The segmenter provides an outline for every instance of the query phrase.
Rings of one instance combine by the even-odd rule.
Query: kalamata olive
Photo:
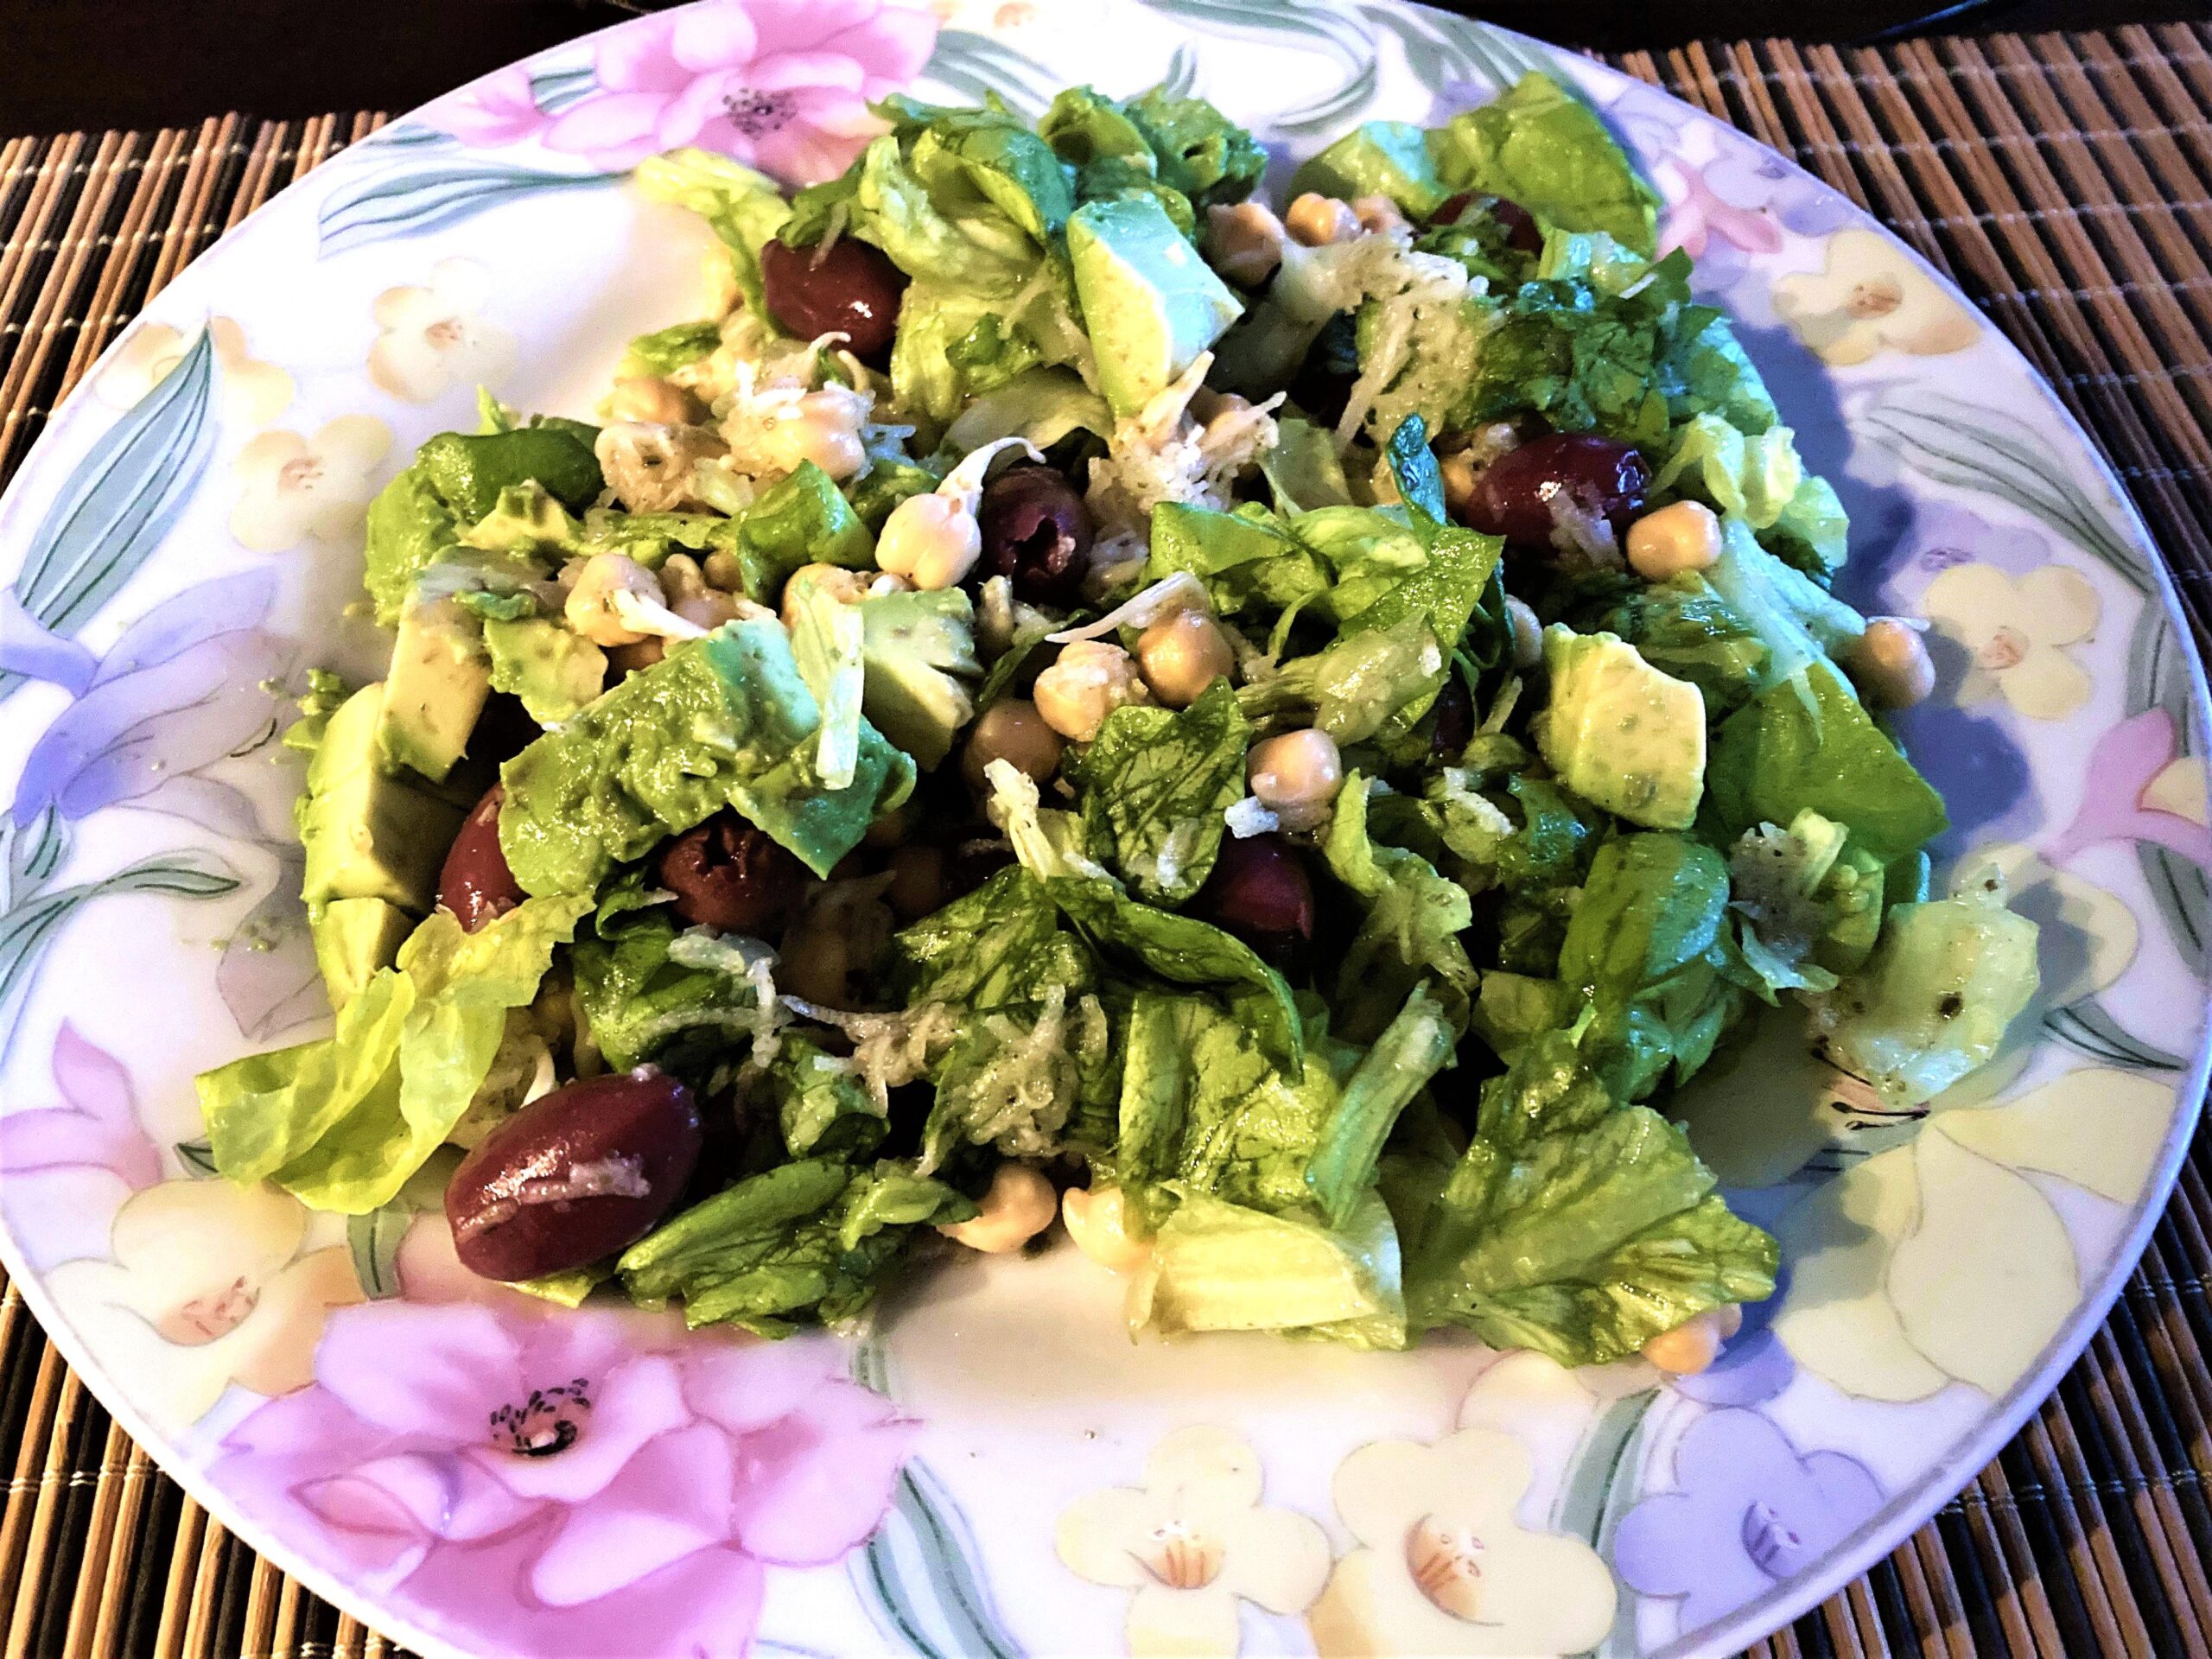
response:
[[[834,331],[848,335],[847,349],[861,359],[880,366],[892,345],[907,278],[881,251],[849,235],[825,246],[795,248],[772,238],[763,245],[760,258],[763,299],[773,320],[788,332],[807,340]]]
[[[1535,549],[1556,545],[1555,534],[1565,534],[1570,543],[1586,543],[1599,521],[1610,527],[1616,543],[1643,506],[1653,474],[1641,451],[1628,444],[1586,434],[1548,433],[1527,441],[1494,461],[1479,474],[1460,517],[1472,529],[1503,536],[1509,543]]]
[[[491,1131],[464,1159],[448,1185],[444,1204],[460,1261],[485,1278],[511,1281],[572,1270],[613,1255],[650,1230],[681,1197],[697,1162],[702,1142],[702,1123],[690,1090],[651,1065],[569,1084],[523,1108]]]
[[[1456,672],[1448,673],[1433,706],[1432,753],[1446,759],[1459,756],[1472,738],[1474,724],[1473,700],[1465,683]]]
[[[726,932],[765,935],[780,925],[802,896],[808,875],[796,857],[757,828],[727,809],[667,843],[659,856],[656,874],[658,884],[676,894],[672,907],[686,922]]]
[[[525,897],[507,864],[499,837],[498,823],[504,796],[504,785],[493,785],[467,815],[448,850],[441,870],[437,895],[438,906],[453,913],[467,931],[473,932],[520,905]]]
[[[1312,939],[1316,905],[1312,883],[1299,854],[1281,835],[1268,833],[1245,838],[1224,838],[1211,874],[1193,900],[1194,912],[1271,959],[1279,959]]]
[[[1089,509],[1063,474],[1048,466],[1024,464],[1006,467],[989,481],[982,494],[979,516],[984,574],[1009,576],[1016,595],[1030,603],[1068,605],[1078,599],[1094,533]]]
[[[1460,192],[1446,199],[1430,217],[1432,225],[1455,226],[1471,209],[1481,207],[1507,232],[1507,246],[1517,251],[1534,253],[1542,251],[1543,235],[1530,211],[1517,202],[1503,197],[1485,197],[1478,192]]]

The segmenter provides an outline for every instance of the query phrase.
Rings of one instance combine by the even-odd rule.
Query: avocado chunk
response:
[[[377,733],[379,748],[388,767],[408,766],[434,782],[442,782],[462,754],[491,687],[491,672],[474,620],[450,598],[413,601],[402,615]]]
[[[1179,376],[1217,340],[1243,310],[1239,300],[1204,261],[1156,200],[1147,196],[1094,201],[1079,207],[1068,221],[1067,239],[1077,294],[1097,361],[1101,390],[1116,416],[1132,415]]]
[[[519,697],[531,718],[542,727],[554,727],[569,719],[602,693],[607,670],[607,656],[597,645],[546,618],[531,617],[513,620],[486,620],[482,637],[489,657],[491,687]]]
[[[1409,123],[1377,121],[1362,124],[1304,162],[1292,177],[1290,194],[1314,192],[1349,200],[1363,195],[1383,194],[1412,217],[1424,219],[1446,200],[1450,191],[1437,175],[1423,130]]]
[[[863,713],[886,737],[925,767],[938,766],[950,752],[956,734],[975,715],[975,703],[969,681],[982,674],[974,652],[973,610],[968,594],[958,588],[888,593],[859,601],[863,626]]]
[[[1546,631],[1543,652],[1551,683],[1551,702],[1538,729],[1541,752],[1567,787],[1624,819],[1654,829],[1682,830],[1692,826],[1702,793],[1707,753],[1707,728],[1702,695],[1695,685],[1651,668],[1631,645],[1608,632],[1582,636],[1556,624]]]
[[[380,683],[364,687],[333,714],[307,772],[307,792],[297,810],[305,857],[302,897],[310,906],[343,899],[375,898],[415,913],[427,912],[434,900],[438,871],[461,819],[463,809],[385,769],[378,739],[385,689]]]
[[[334,1011],[341,1010],[377,971],[393,963],[400,946],[416,925],[415,918],[379,897],[334,899],[319,906],[309,919],[317,967]]]

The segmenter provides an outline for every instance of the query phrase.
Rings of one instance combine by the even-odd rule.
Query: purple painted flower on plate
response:
[[[581,156],[602,172],[624,169],[663,149],[694,145],[726,154],[788,181],[810,182],[836,175],[884,126],[867,105],[906,85],[926,60],[935,40],[936,22],[927,10],[878,0],[717,0],[643,18],[609,33],[595,50],[596,90],[560,113],[542,133],[546,148]]]
[[[213,580],[176,594],[131,625],[94,665],[81,664],[63,681],[76,698],[40,736],[18,777],[11,812],[17,823],[29,823],[46,810],[74,822],[111,805],[130,803],[172,813],[220,834],[256,840],[263,832],[251,804],[239,791],[206,774],[206,769],[270,734],[278,703],[267,685],[289,666],[290,648],[260,626],[274,601],[277,583],[274,570],[254,569]],[[27,654],[7,665],[37,674],[40,658]]]
[[[839,1351],[826,1340],[747,1341],[684,1335],[674,1321],[594,1308],[537,1310],[511,1298],[497,1302],[378,1302],[334,1313],[315,1356],[315,1384],[258,1408],[229,1433],[213,1475],[283,1536],[323,1538],[335,1569],[438,1609],[474,1651],[556,1659],[624,1652],[741,1655],[757,1622],[766,1566],[830,1563],[868,1536],[882,1517],[912,1432],[887,1401],[838,1376]]]
[[[1613,1543],[1613,1562],[1623,1581],[1646,1596],[1682,1598],[1681,1628],[1685,1633],[1702,1628],[1817,1561],[1878,1507],[1881,1489],[1864,1465],[1846,1454],[1822,1450],[1802,1456],[1777,1426],[1757,1412],[1728,1407],[1701,1418],[1682,1435],[1674,1455],[1680,1490],[1646,1497],[1624,1517]]]
[[[64,1104],[11,1112],[0,1119],[0,1172],[11,1178],[60,1169],[94,1169],[111,1173],[131,1189],[149,1185],[162,1179],[159,1153],[138,1122],[135,1096],[128,1073],[113,1056],[88,1040],[65,1020],[57,1033],[50,1062],[54,1084]]]

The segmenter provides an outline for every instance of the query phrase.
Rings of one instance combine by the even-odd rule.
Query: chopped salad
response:
[[[316,673],[287,742],[308,757],[296,821],[333,1035],[207,1072],[198,1083],[214,1165],[342,1213],[442,1209],[468,1268],[561,1303],[611,1295],[770,1336],[854,1319],[899,1274],[951,1249],[1039,1248],[1054,1224],[1125,1283],[1133,1331],[1262,1330],[1393,1350],[1444,1328],[1580,1364],[1636,1354],[1694,1369],[1776,1285],[1775,1241],[1733,1212],[1668,1104],[1764,1020],[1789,1021],[1866,1110],[1908,1115],[1987,1059],[2036,986],[2035,932],[1995,883],[1931,898],[1928,850],[1945,808],[1884,724],[1933,684],[1916,631],[1834,597],[1848,525],[1721,313],[1691,298],[1688,257],[1655,252],[1656,195],[1579,97],[1540,74],[1434,129],[1371,122],[1306,160],[1269,207],[1263,148],[1200,99],[1065,90],[1041,118],[895,99],[847,173],[792,194],[725,157],[683,150],[645,162],[637,184],[712,227],[719,310],[632,341],[596,423],[482,404],[480,429],[430,438],[369,511],[365,587],[394,652],[380,683]]]

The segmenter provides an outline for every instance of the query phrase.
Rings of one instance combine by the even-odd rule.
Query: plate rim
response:
[[[2169,1205],[2202,1116],[2212,1070],[2212,1021],[2208,1021],[2175,1087],[2176,1109],[2127,1226],[2101,1269],[2102,1278],[2082,1298],[2030,1371],[1979,1416],[1944,1457],[1821,1557],[1819,1566],[1735,1608],[1727,1617],[1652,1649],[1647,1659],[1686,1659],[1697,1653],[1732,1653],[1784,1627],[1849,1586],[1919,1530],[2003,1451],[2088,1349],[2126,1288]],[[2183,607],[2164,551],[2107,452],[2012,334],[1871,207],[1820,177],[1794,157],[1659,84],[1645,81],[1602,60],[1505,27],[1414,0],[1381,0],[1383,4],[1469,22],[1538,51],[1561,73],[1653,95],[1748,145],[1871,221],[1887,248],[1902,254],[1974,317],[2026,376],[2109,496],[2125,531],[2147,557],[2154,598],[2182,645],[2199,753],[2212,749],[2212,696],[2203,647]],[[120,1382],[99,1365],[0,1217],[0,1262],[38,1325],[86,1389],[162,1472],[232,1535],[334,1607],[432,1659],[477,1659],[472,1651],[418,1624],[400,1599],[348,1583],[301,1555],[285,1535],[242,1517],[207,1461],[177,1457],[170,1437],[150,1424]],[[0,541],[22,508],[22,482],[92,404],[98,377],[132,334],[147,308],[194,270],[253,232],[270,209],[316,184],[321,163],[271,195],[199,251],[124,323],[53,410],[0,498]],[[497,65],[391,117],[383,127],[323,159],[390,143],[385,137],[435,104],[508,70],[572,54],[641,20],[630,16]]]

